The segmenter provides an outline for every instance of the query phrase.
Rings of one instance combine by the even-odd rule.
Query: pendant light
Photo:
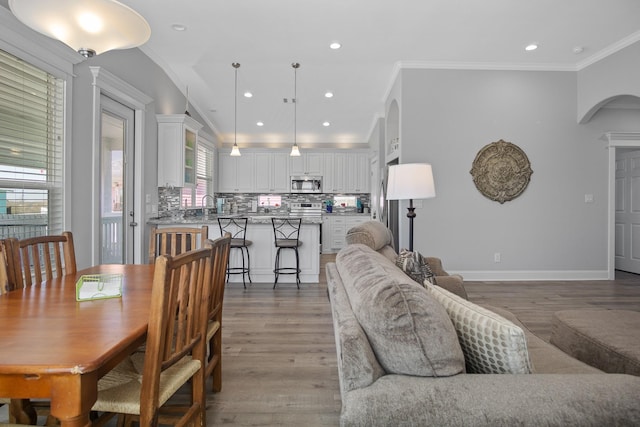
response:
[[[234,96],[235,100],[234,107],[234,142],[232,150],[230,154],[232,156],[241,156],[237,143],[237,79],[238,69],[241,65],[238,63],[232,63],[232,65],[235,69],[235,77]]]
[[[297,130],[296,125],[297,127],[297,70],[301,65],[298,63],[291,63],[294,70],[294,96],[293,100],[294,106],[294,141],[290,155],[291,156],[300,156],[301,154],[298,147],[296,138]]]
[[[9,0],[9,7],[14,15],[23,23],[29,27],[47,36],[61,41],[72,48],[85,57],[90,57],[111,50],[132,48],[142,45],[149,39],[151,32],[150,27],[144,18],[131,8],[115,0]]]

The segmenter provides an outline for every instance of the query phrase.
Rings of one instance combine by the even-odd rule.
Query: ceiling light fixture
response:
[[[331,49],[336,50],[341,48],[341,44],[340,43],[336,41],[331,43],[330,46]]]
[[[329,92],[326,92],[324,96],[327,98],[332,98],[334,96],[333,92],[327,91]]]
[[[252,98],[253,96],[252,92],[248,91],[244,92],[244,97],[248,98]]]
[[[90,57],[110,50],[134,48],[143,44],[149,39],[151,33],[150,26],[142,16],[127,6],[115,0],[9,0],[9,6],[13,14],[23,23],[38,32],[50,37],[61,41],[72,48],[85,57]]]
[[[182,24],[174,24],[170,27],[174,30],[179,32],[186,31],[186,26]]]
[[[300,156],[301,154],[298,147],[297,142],[296,136],[297,132],[297,106],[298,102],[297,95],[297,70],[301,65],[298,63],[291,63],[294,70],[294,97],[292,101],[294,104],[294,141],[290,155],[291,156]]]
[[[537,49],[538,48],[538,44],[534,43],[528,44],[525,48],[526,51],[533,51]]]
[[[238,63],[232,63],[232,65],[235,69],[235,75],[234,98],[234,142],[232,150],[230,154],[232,156],[241,156],[237,143],[237,79],[238,69],[241,65]]]
[[[326,121],[324,123],[323,121],[323,126],[326,127],[330,126],[330,122]]]
[[[258,121],[256,124],[256,125],[261,127],[265,125],[264,124],[262,121]]]

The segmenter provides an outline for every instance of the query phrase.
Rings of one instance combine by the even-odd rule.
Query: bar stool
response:
[[[296,286],[300,289],[300,273],[298,247],[303,244],[299,239],[299,235],[302,218],[272,218],[272,222],[274,233],[274,242],[277,249],[275,260],[275,268],[274,266],[275,279],[273,288],[275,289],[280,274],[296,274]],[[280,253],[282,249],[292,249],[295,253],[296,263],[296,267],[280,267]]]
[[[227,263],[227,281],[229,281],[229,274],[242,274],[243,285],[246,290],[246,284],[245,275],[249,278],[249,282],[252,283],[250,275],[250,257],[248,247],[252,245],[252,241],[246,239],[246,234],[248,218],[244,217],[244,218],[233,217],[231,218],[218,218],[218,223],[220,230],[222,236],[227,232],[231,234],[231,242],[230,249],[240,249],[241,253],[242,265],[241,267],[229,267],[230,257]],[[245,253],[246,255],[246,263],[245,260]]]

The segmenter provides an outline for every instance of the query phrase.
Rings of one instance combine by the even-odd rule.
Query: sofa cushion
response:
[[[406,274],[419,284],[424,286],[424,282],[427,281],[432,284],[434,276],[429,266],[422,255],[418,251],[413,252],[403,248],[398,255],[395,262],[397,266],[403,270]]]
[[[382,222],[371,220],[358,225],[348,230],[346,236],[346,240],[347,244],[363,244],[376,251],[388,245],[393,247],[393,237],[391,232]]]
[[[531,366],[528,354],[526,337],[524,331],[512,322],[493,312],[470,302],[438,286],[428,286],[431,293],[446,309],[456,329],[465,358],[467,373],[495,373],[526,374],[531,373]]]
[[[336,258],[336,263],[355,316],[368,338],[376,357],[386,373],[420,376],[449,376],[464,372],[464,357],[454,328],[444,308],[427,291],[404,274],[387,258],[362,244],[353,244],[341,249]]]

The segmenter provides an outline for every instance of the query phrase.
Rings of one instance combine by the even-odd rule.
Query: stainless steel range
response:
[[[290,204],[290,216],[307,217],[321,217],[322,213],[322,203],[300,203],[296,202]]]

